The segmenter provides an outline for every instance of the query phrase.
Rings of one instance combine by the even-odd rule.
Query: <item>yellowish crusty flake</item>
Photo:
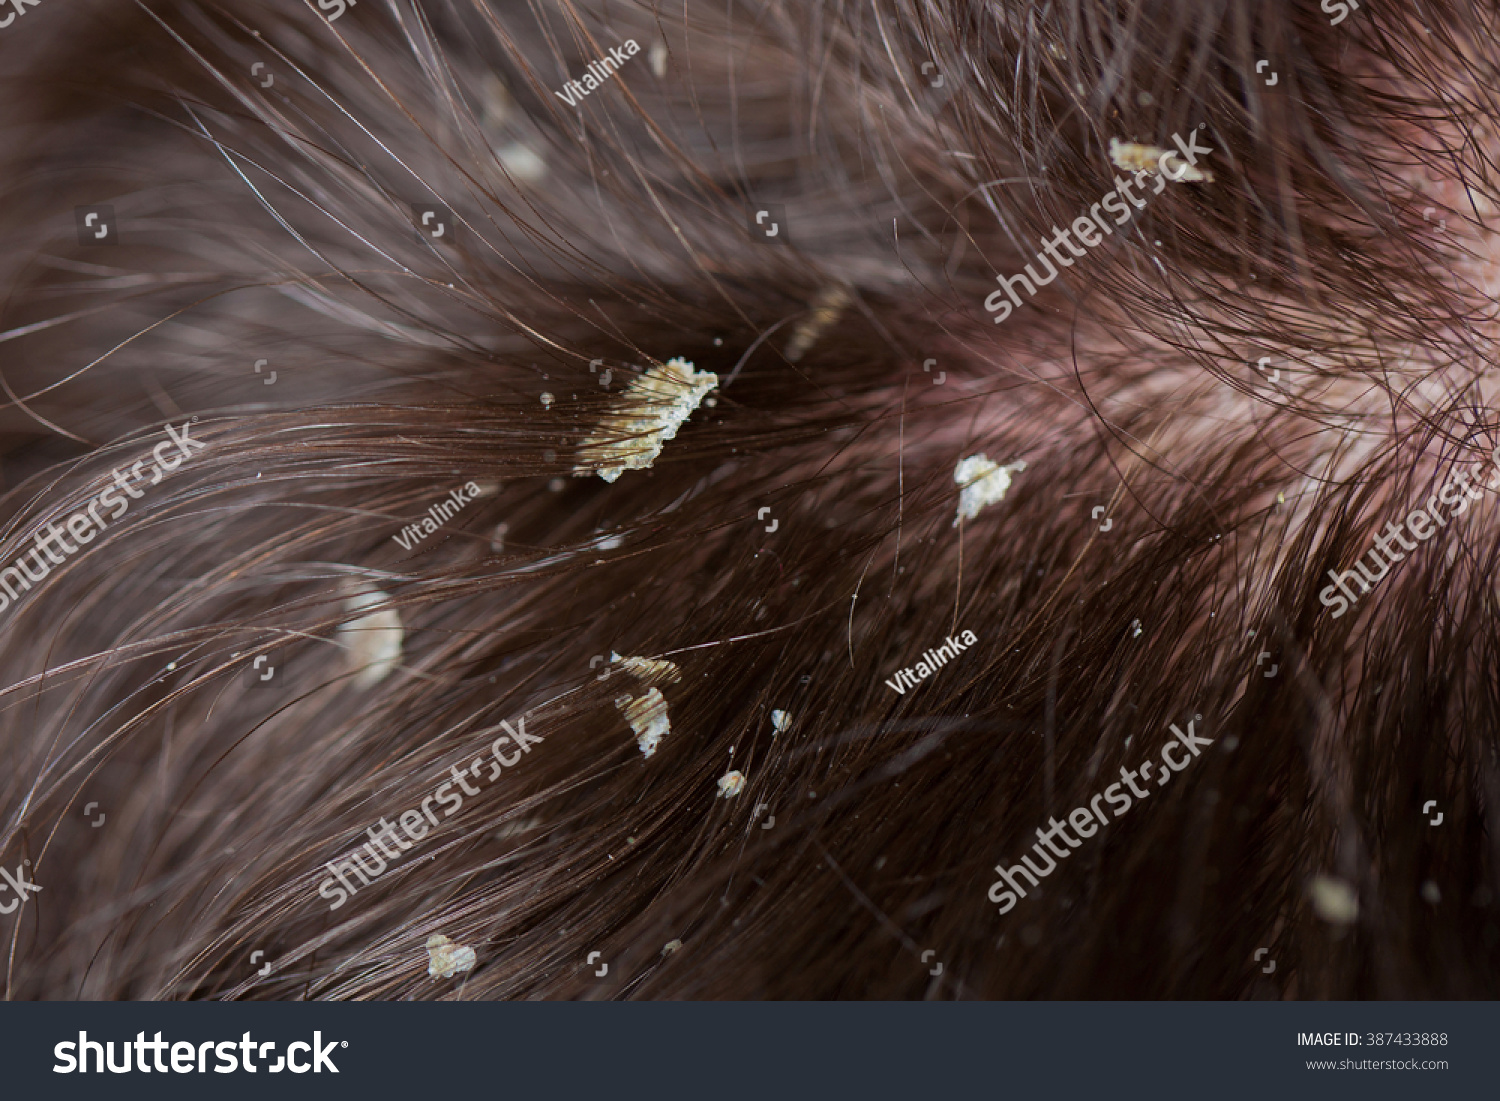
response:
[[[459,971],[469,971],[475,966],[476,954],[473,948],[459,945],[445,935],[435,934],[427,939],[426,946],[429,956],[428,975],[437,977],[449,978]]]
[[[645,686],[676,683],[682,678],[680,668],[675,662],[637,657],[622,657],[617,653],[611,652],[611,661],[638,678]]]
[[[640,696],[623,695],[615,699],[614,704],[625,716],[637,738],[638,745],[643,755],[648,758],[654,754],[662,738],[670,733],[670,721],[665,698],[659,689],[652,687]]]
[[[1213,182],[1213,174],[1188,163],[1179,153],[1154,146],[1122,141],[1111,137],[1109,150],[1111,160],[1115,166],[1129,171],[1160,172],[1161,157],[1170,153],[1167,174],[1177,182]]]
[[[613,482],[627,469],[648,469],[687,419],[719,381],[713,372],[697,372],[691,362],[675,357],[633,379],[612,408],[603,415],[595,432],[583,440],[574,472],[578,475],[598,474],[605,482]]]
[[[839,283],[823,288],[813,302],[810,316],[801,322],[794,332],[788,344],[785,354],[788,362],[797,363],[836,321],[853,298],[848,287]]]
[[[673,939],[664,946],[661,952],[662,957],[676,952],[683,946],[683,942],[679,939]]]
[[[734,770],[720,778],[717,785],[719,797],[727,798],[738,795],[744,787],[745,778],[741,772]]]

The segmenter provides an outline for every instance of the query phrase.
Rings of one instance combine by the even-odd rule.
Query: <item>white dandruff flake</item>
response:
[[[677,683],[681,678],[680,668],[675,662],[637,657],[621,657],[618,653],[611,651],[611,662],[619,664],[624,670],[631,673],[638,678],[646,685]]]
[[[607,482],[614,482],[626,469],[648,469],[703,399],[719,382],[713,372],[698,372],[690,361],[677,357],[634,378],[609,412],[604,413],[595,432],[583,440],[574,473],[580,475],[596,473]]]
[[[511,142],[496,151],[497,158],[502,166],[512,179],[520,183],[537,183],[547,176],[547,165],[545,160],[529,146],[519,142]]]
[[[776,733],[784,733],[791,725],[792,718],[789,712],[778,710],[774,710],[771,714],[771,719],[773,727]]]
[[[1346,925],[1354,923],[1358,915],[1358,898],[1352,886],[1342,879],[1319,875],[1313,878],[1309,884],[1308,891],[1314,910],[1321,919],[1332,924]]]
[[[344,586],[351,593],[344,599],[344,612],[355,617],[337,627],[340,640],[345,647],[348,667],[355,672],[354,685],[359,688],[366,688],[381,682],[402,660],[404,632],[398,609],[385,607],[366,615],[360,615],[367,609],[389,604],[391,597],[382,590],[369,585],[357,584]]]
[[[1123,142],[1111,137],[1109,149],[1111,161],[1116,167],[1130,171],[1138,171],[1156,173],[1162,171],[1161,159],[1165,154],[1168,158],[1165,173],[1176,182],[1213,182],[1214,175],[1187,162],[1177,151],[1131,142]]]
[[[664,956],[674,953],[682,947],[683,943],[680,939],[674,939],[666,944],[661,951],[661,955]]]
[[[425,943],[429,956],[428,975],[449,979],[457,972],[471,970],[476,964],[476,954],[474,949],[457,944],[448,937],[440,934],[433,934]]]
[[[729,798],[738,795],[744,787],[745,778],[741,772],[736,770],[729,772],[718,780],[718,797]]]
[[[972,520],[986,507],[1002,500],[1010,487],[1012,474],[1024,471],[1028,465],[1022,459],[1000,467],[988,459],[982,452],[963,459],[957,464],[954,475],[955,483],[962,488],[954,527],[962,520]]]
[[[670,721],[665,698],[658,688],[650,688],[643,695],[636,697],[625,695],[615,699],[615,705],[624,715],[636,736],[641,753],[648,758],[654,754],[662,738],[670,733]]]
[[[541,403],[543,404],[544,408],[550,408],[555,400],[554,396],[549,392],[543,392],[540,396]]]

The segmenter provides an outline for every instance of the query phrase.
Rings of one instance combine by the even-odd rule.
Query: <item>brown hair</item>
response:
[[[1400,12],[1366,4],[1336,26],[1310,5],[1177,2],[598,5],[366,0],[329,21],[327,7],[175,0],[130,8],[36,9],[8,30],[5,129],[5,566],[24,555],[46,575],[0,612],[0,865],[25,865],[42,891],[0,925],[10,998],[807,997],[1470,997],[1497,991],[1494,518],[1483,500],[1336,620],[1317,594],[1380,533],[1496,441],[1489,413],[1496,14],[1455,0]],[[1214,180],[1172,185],[998,327],[982,301],[1116,184],[1109,139],[1163,148],[1197,130]],[[1063,818],[1193,718],[1214,745],[1002,915],[986,892],[1051,817]],[[650,466],[602,481],[587,449],[645,374],[679,356],[718,381]],[[186,421],[202,446],[60,562],[29,553]],[[338,904],[319,892],[375,825],[414,809],[432,828]],[[958,524],[956,463],[977,453],[1018,468],[1004,497]],[[408,550],[391,538],[446,494],[474,482],[474,498]],[[900,694],[883,681],[967,629],[978,640]],[[629,39],[640,49],[572,107],[554,92]],[[434,978],[424,945],[436,934],[476,950],[472,971]],[[114,248],[78,238],[72,207],[113,206]],[[513,767],[482,769],[503,722],[532,738]],[[671,728],[647,757],[629,718],[664,708]],[[423,803],[462,774],[475,790],[449,819]],[[419,232],[426,203],[446,233]]]

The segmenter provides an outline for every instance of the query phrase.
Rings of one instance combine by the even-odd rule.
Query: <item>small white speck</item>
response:
[[[665,76],[668,57],[668,51],[665,42],[658,40],[652,44],[648,55],[648,59],[652,73],[659,79]]]
[[[1421,888],[1421,895],[1424,900],[1433,905],[1437,905],[1441,900],[1441,893],[1437,884],[1432,879],[1424,882]]]
[[[174,671],[178,664],[174,661],[169,663],[166,667],[167,671]]]
[[[683,942],[679,939],[673,939],[664,946],[661,952],[662,957],[675,952],[683,946]]]
[[[1137,619],[1132,621],[1132,637],[1139,637],[1142,633],[1142,627],[1139,620]]]
[[[548,483],[548,487],[549,491],[556,493],[562,492],[566,487],[566,480],[560,477],[551,479]]]
[[[445,935],[434,934],[425,942],[429,956],[428,975],[450,979],[457,971],[470,971],[476,964],[476,954],[474,949],[457,944]]]
[[[1353,887],[1342,879],[1320,875],[1314,877],[1309,884],[1308,891],[1314,910],[1320,918],[1331,924],[1348,925],[1356,921],[1358,914],[1358,899]]]
[[[789,712],[778,710],[773,710],[771,717],[772,724],[776,733],[784,733],[791,725],[792,718]]]
[[[718,781],[718,792],[720,797],[728,798],[738,795],[744,787],[745,779],[742,773],[738,771],[730,771]]]
[[[555,400],[554,396],[549,392],[543,392],[540,396],[541,402],[545,408],[550,408]]]
[[[511,142],[497,151],[497,158],[502,166],[517,183],[533,183],[541,181],[547,174],[547,166],[545,160],[528,146],[519,142]]]

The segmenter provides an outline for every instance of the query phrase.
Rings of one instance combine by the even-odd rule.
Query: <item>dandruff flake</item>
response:
[[[354,685],[359,688],[367,688],[379,683],[400,664],[403,652],[404,631],[398,609],[387,606],[392,599],[387,593],[371,585],[346,582],[344,608],[345,614],[356,617],[338,626],[337,633],[345,646],[348,666],[355,674]],[[371,608],[379,609],[364,615],[359,614]]]
[[[476,954],[473,948],[459,945],[445,935],[435,934],[427,939],[426,946],[429,956],[428,975],[450,979],[456,972],[472,970],[476,962]]]
[[[1213,175],[1185,161],[1176,153],[1159,147],[1131,142],[1123,142],[1111,137],[1109,150],[1111,161],[1117,167],[1125,170],[1156,173],[1161,170],[1161,160],[1164,155],[1181,167],[1167,169],[1169,175],[1173,175],[1177,182],[1213,182]]]
[[[648,469],[707,394],[718,386],[718,378],[713,372],[698,372],[690,361],[677,357],[633,379],[612,409],[603,415],[595,431],[583,440],[574,472],[578,475],[598,474],[604,481],[613,482],[627,469]]]
[[[665,698],[658,688],[648,688],[644,694],[636,697],[625,695],[615,699],[615,705],[624,715],[636,736],[641,753],[648,758],[654,754],[662,738],[670,733],[670,721]]]
[[[957,464],[954,475],[955,483],[962,488],[954,527],[962,520],[972,520],[986,507],[1002,500],[1011,486],[1012,474],[1024,471],[1028,465],[1022,459],[1001,467],[990,460],[982,452],[963,459]]]
[[[621,657],[617,652],[611,652],[611,662],[617,664],[641,680],[647,686],[664,683],[677,683],[681,678],[680,667],[671,661],[650,659],[638,657]]]

